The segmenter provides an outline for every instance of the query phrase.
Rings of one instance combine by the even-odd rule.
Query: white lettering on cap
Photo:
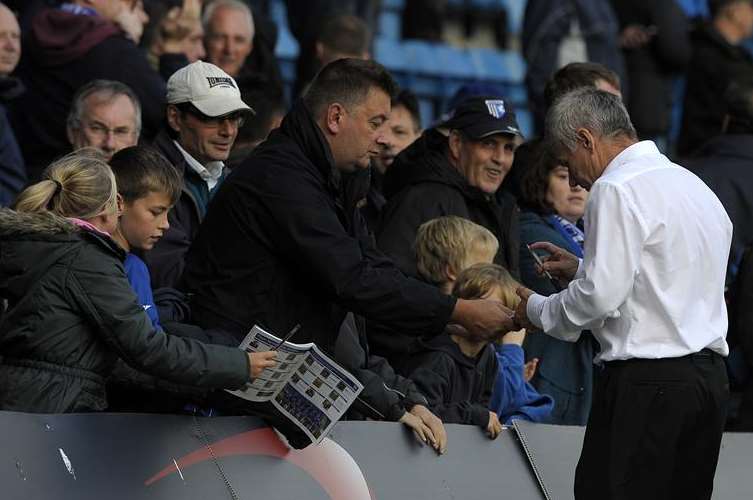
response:
[[[232,78],[226,77],[210,77],[206,77],[210,89],[218,86],[222,86],[232,88],[236,88],[233,82]]]

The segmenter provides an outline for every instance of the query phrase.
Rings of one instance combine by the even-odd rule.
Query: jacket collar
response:
[[[339,193],[342,175],[335,165],[331,149],[322,131],[316,123],[314,118],[302,99],[299,99],[283,120],[278,131],[287,136],[300,147],[304,155],[317,169],[326,180],[328,186],[334,193]]]

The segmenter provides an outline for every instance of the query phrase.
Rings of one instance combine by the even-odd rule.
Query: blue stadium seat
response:
[[[279,58],[289,60],[297,58],[299,51],[298,43],[286,26],[279,26],[279,31],[277,43],[275,50],[275,55]]]
[[[382,0],[382,10],[400,11],[404,8],[405,4],[405,0]]]
[[[527,108],[516,107],[515,112],[518,124],[523,135],[526,140],[533,138],[534,131],[533,118],[531,113]]]
[[[709,13],[707,0],[678,0],[678,4],[683,10],[688,17],[708,17]]]
[[[402,21],[400,13],[384,11],[379,15],[379,26],[378,31],[380,36],[383,37],[395,40],[399,39],[401,35],[401,25]]]
[[[435,52],[437,58],[433,63],[442,76],[460,79],[472,80],[477,78],[477,71],[470,54],[467,50],[460,49],[447,45],[440,45],[436,47]]]
[[[385,67],[394,72],[405,72],[408,66],[405,51],[401,42],[393,39],[379,37],[375,40],[374,47],[374,59],[384,65]]]

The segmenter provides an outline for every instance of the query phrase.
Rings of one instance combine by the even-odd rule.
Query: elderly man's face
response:
[[[404,106],[397,106],[392,108],[388,119],[385,126],[384,137],[384,145],[379,156],[374,159],[374,164],[379,171],[383,173],[391,166],[396,156],[411,144],[418,138],[420,131],[416,126],[410,113]]]
[[[486,194],[494,194],[498,189],[512,165],[517,144],[516,136],[508,134],[497,134],[478,140],[472,140],[464,136],[458,131],[452,131],[450,135],[450,153],[453,157],[455,166],[466,179],[469,184],[477,188]]]
[[[390,98],[387,93],[376,88],[371,88],[364,101],[345,110],[338,125],[338,133],[332,138],[333,144],[332,150],[336,165],[344,171],[351,171],[358,169],[368,168],[372,159],[376,157],[385,143],[385,124],[390,111]]]
[[[206,35],[206,44],[208,60],[235,78],[240,71],[247,57],[252,51],[253,30],[249,23],[248,18],[242,11],[225,7],[218,7],[214,12],[208,27],[208,31]]]
[[[19,61],[21,53],[20,34],[20,28],[15,15],[5,6],[0,4],[0,76],[7,76],[14,70]]]
[[[558,155],[559,163],[568,168],[569,176],[569,182],[571,186],[580,186],[589,191],[593,183],[598,177],[603,169],[599,167],[597,159],[594,150],[593,137],[589,134],[586,139],[579,136],[575,149],[571,151],[566,148]],[[587,141],[590,141],[590,147],[586,147]]]
[[[87,147],[94,147],[101,150],[109,160],[117,151],[137,144],[139,134],[136,121],[136,110],[130,98],[125,95],[118,95],[113,98],[109,96],[104,97],[95,93],[89,96],[84,100],[81,121],[78,128],[69,128],[68,133],[69,139],[75,150]]]

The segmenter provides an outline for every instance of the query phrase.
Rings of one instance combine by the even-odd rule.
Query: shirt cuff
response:
[[[579,258],[578,268],[577,269],[575,274],[574,279],[578,279],[584,276],[585,272],[584,264],[584,260],[583,258]]]
[[[543,328],[542,324],[541,317],[546,299],[544,296],[537,294],[532,294],[528,299],[526,311],[529,321],[536,327],[541,329]]]

